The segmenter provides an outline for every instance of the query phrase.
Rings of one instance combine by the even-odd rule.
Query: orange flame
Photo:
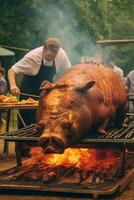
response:
[[[48,166],[52,168],[55,167],[59,166],[63,166],[67,168],[69,168],[73,167],[79,169],[83,171],[87,171],[93,169],[97,170],[98,171],[107,170],[111,168],[112,167],[117,169],[118,167],[120,158],[119,157],[116,151],[110,150],[107,151],[103,150],[83,148],[69,148],[65,150],[63,154],[44,154],[42,148],[40,147],[32,147],[30,151],[30,153],[31,157],[28,159],[24,161],[23,166],[27,167],[28,166],[35,165],[39,168],[43,170]]]

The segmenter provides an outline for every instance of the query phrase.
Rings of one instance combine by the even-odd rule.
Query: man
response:
[[[5,95],[7,92],[7,83],[4,77],[5,70],[3,69],[5,68],[0,67],[0,95]],[[2,115],[3,111],[0,111],[0,125],[4,123],[4,118],[3,120]]]
[[[128,91],[132,96],[132,101],[129,101],[129,111],[130,113],[134,113],[134,70],[133,70],[129,72],[126,78],[126,83],[128,90]],[[129,117],[132,118],[133,120],[133,117]]]
[[[0,95],[5,95],[7,91],[7,83],[4,77],[5,70],[1,67],[0,68]]]
[[[60,46],[60,42],[58,39],[54,38],[48,38],[45,42],[43,46],[37,48],[32,50],[28,53],[18,62],[9,69],[8,73],[8,77],[10,86],[10,90],[12,94],[28,93],[29,94],[34,95],[38,95],[40,94],[39,90],[40,84],[41,86],[42,81],[47,80],[51,82],[52,82],[59,77],[68,69],[72,66],[65,52]],[[24,121],[26,125],[29,125],[36,122],[35,121],[36,111],[34,110],[20,110],[20,114],[23,120],[21,120],[19,117],[18,122],[18,128],[22,128],[24,125],[23,121]],[[21,156],[27,156],[29,151],[29,149],[32,144],[30,144],[25,142],[20,145]],[[23,76],[20,88],[17,86],[16,81],[16,75],[21,73]],[[25,99],[29,97],[22,95],[21,96],[20,94],[20,99]]]
[[[49,38],[45,41],[44,46],[42,46],[32,50],[28,53],[18,62],[9,69],[8,73],[8,77],[10,86],[10,90],[12,94],[26,93],[34,95],[39,95],[39,88],[42,82],[42,81],[47,80],[51,82],[52,82],[59,77],[68,69],[72,66],[65,52],[60,46],[60,41],[56,38]],[[32,109],[32,111],[21,110],[20,113],[26,125],[28,125],[35,122],[35,113]],[[21,73],[24,74],[23,79],[22,79],[20,88],[17,86],[16,81],[16,75]],[[20,99],[23,99],[28,97],[20,95]],[[23,126],[19,124],[19,129]]]
[[[130,93],[134,93],[134,70],[133,70],[129,72],[126,78],[126,82]]]
[[[111,67],[116,74],[120,77],[121,77],[121,78],[124,82],[124,74],[122,69],[116,66],[115,62],[111,61],[110,63]]]

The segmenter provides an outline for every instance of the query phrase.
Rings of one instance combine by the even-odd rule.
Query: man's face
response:
[[[57,54],[57,52],[53,52],[53,51],[49,49],[45,49],[44,47],[43,53],[43,57],[44,57],[46,61],[51,62],[49,61],[53,61]]]

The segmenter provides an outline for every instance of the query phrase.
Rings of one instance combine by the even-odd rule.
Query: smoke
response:
[[[91,39],[90,34],[86,31],[80,31],[79,29],[79,25],[75,17],[74,11],[73,10],[69,4],[67,5],[62,9],[60,6],[58,8],[57,4],[51,4],[49,5],[48,6],[48,10],[45,14],[45,18],[44,22],[47,27],[47,37],[56,37],[60,39],[62,43],[62,47],[64,48],[67,53],[69,58],[70,58],[72,64],[76,63],[80,63],[80,60],[82,56],[95,56],[98,50],[96,46]]]

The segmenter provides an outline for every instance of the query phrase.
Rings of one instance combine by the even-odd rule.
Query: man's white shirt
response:
[[[32,76],[36,75],[39,72],[42,61],[43,47],[43,46],[37,48],[32,50],[26,54],[23,58],[12,66],[12,68],[15,72],[17,74],[21,73],[26,74]],[[56,74],[56,79],[62,75],[65,71],[71,67],[71,64],[64,50],[65,49],[60,48],[55,58]],[[43,58],[43,64],[47,66],[52,66],[53,62],[54,61],[48,62]]]

